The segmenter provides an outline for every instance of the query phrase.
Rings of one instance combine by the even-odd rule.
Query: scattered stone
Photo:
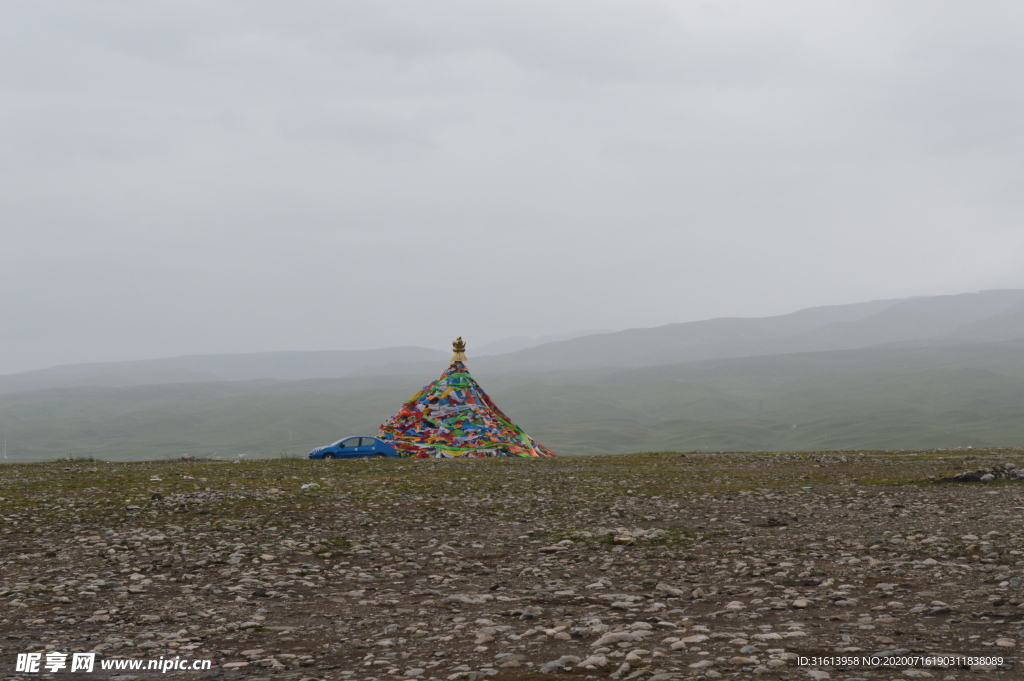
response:
[[[543,673],[551,673],[570,666],[578,665],[581,661],[580,657],[572,655],[565,655],[555,660],[547,663],[541,666],[540,671]]]
[[[689,455],[685,459],[645,454],[636,468],[625,458],[501,461],[336,462],[299,467],[295,462],[189,462],[189,488],[169,487],[156,499],[149,479],[156,469],[176,485],[188,480],[169,463],[104,465],[95,474],[81,468],[65,479],[60,464],[4,468],[0,487],[0,638],[27,652],[55,644],[120,656],[214,658],[225,672],[289,679],[484,681],[491,676],[545,674],[633,681],[681,681],[686,678],[857,678],[852,671],[795,667],[796,651],[895,656],[921,650],[1013,652],[1020,634],[1024,541],[1012,467],[978,462],[1006,486],[861,484],[836,454]],[[872,479],[938,480],[961,456],[845,455]],[[895,668],[871,677],[925,679]],[[811,490],[793,482],[808,472],[816,477]],[[1014,678],[997,669],[985,672],[994,681]]]
[[[608,665],[610,663],[604,654],[594,654],[580,662],[577,666],[584,669],[596,667],[600,668]]]

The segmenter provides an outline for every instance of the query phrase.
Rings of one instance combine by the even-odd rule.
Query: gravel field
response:
[[[1024,450],[784,454],[646,454],[541,460],[181,461],[118,463],[78,461],[0,466],[0,678],[184,678],[552,681],[562,678],[667,681],[677,678],[854,679],[1024,679],[1017,653],[1024,631],[1024,480],[1015,479],[1014,466],[1024,466]],[[68,653],[96,652],[94,672],[17,672],[17,654]],[[213,661],[210,671],[102,670],[102,661],[172,659]],[[914,659],[939,654],[1003,659],[1003,666],[921,666]],[[995,477],[987,483],[951,481],[966,470]]]

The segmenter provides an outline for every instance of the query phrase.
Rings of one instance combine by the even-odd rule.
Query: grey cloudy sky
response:
[[[360,1],[164,0],[0,1],[0,350],[0,372],[59,364],[200,353],[361,348],[417,344],[444,348],[456,333],[479,345],[503,337],[646,326],[717,316],[760,316],[815,305],[1024,285],[1024,40],[1024,5],[1018,2],[761,2],[508,0]]]

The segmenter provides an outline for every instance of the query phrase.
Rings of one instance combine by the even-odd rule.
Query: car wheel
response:
[[[386,458],[386,454],[382,452],[377,452],[373,454],[373,458]]]
[[[322,458],[326,460],[327,459],[334,459],[335,457],[334,453],[329,452],[324,454]]]

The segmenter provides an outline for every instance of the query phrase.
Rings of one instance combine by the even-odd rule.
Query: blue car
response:
[[[400,458],[398,452],[390,445],[374,437],[366,437],[360,436],[344,438],[327,446],[314,449],[309,453],[309,459],[360,458],[364,457],[385,458]]]

